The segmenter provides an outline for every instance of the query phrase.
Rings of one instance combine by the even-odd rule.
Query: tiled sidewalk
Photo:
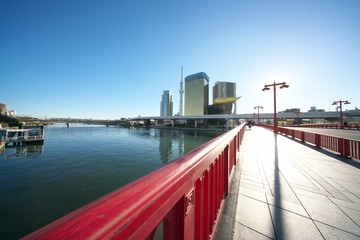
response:
[[[351,160],[341,158],[333,154],[326,154],[326,151],[319,151],[308,145],[303,144],[261,128],[254,127],[250,130],[246,131],[241,148],[239,163],[236,167],[229,195],[225,203],[214,239],[350,239],[360,239],[360,164]]]

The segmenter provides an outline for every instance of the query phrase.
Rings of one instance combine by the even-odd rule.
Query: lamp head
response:
[[[349,101],[345,101],[344,104],[350,104],[350,102]]]
[[[280,89],[287,88],[290,86],[288,85],[284,83],[284,84],[280,86]]]
[[[265,87],[261,90],[264,91],[270,90],[270,88],[269,87]]]

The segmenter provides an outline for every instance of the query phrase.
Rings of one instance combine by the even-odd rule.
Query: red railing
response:
[[[278,127],[278,132],[285,135],[290,136],[293,138],[301,140],[301,141],[313,144],[318,147],[320,147],[336,152],[341,154],[339,155],[346,157],[350,157],[360,159],[360,141],[353,140],[330,136],[320,134],[296,130],[288,128]],[[262,124],[258,126],[260,126],[268,129],[273,130],[273,126],[269,125]]]
[[[331,123],[329,124],[306,124],[294,125],[294,127],[298,127],[315,128],[330,128],[339,129],[341,128],[340,124],[335,123]],[[346,125],[345,124],[344,129],[360,129],[360,124],[358,123],[350,123]]]
[[[244,124],[216,138],[185,155],[155,171],[91,203],[28,235],[23,239],[153,239],[158,233],[162,234],[163,239],[212,239],[223,201],[228,193],[230,177],[233,167],[236,163],[237,155],[245,128]]]

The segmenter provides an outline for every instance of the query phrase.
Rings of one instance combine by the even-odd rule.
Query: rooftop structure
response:
[[[206,81],[209,82],[209,78],[207,74],[204,72],[201,72],[193,74],[187,76],[186,78],[185,76],[185,81],[190,81],[198,79],[202,79],[201,78],[208,80]]]

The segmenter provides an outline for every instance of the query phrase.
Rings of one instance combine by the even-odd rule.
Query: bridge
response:
[[[179,120],[194,120],[217,119],[242,119],[247,120],[254,119],[254,113],[250,114],[223,114],[205,115],[183,116],[158,116],[140,117],[142,116],[130,118],[129,117],[128,121],[136,121],[157,120],[168,120],[172,121]],[[302,112],[301,114],[297,115],[291,112],[281,112],[277,113],[277,118],[280,119],[325,119],[334,121],[340,118],[340,112],[336,111],[331,111],[327,112]],[[353,110],[351,111],[346,111],[342,113],[346,117],[360,117],[360,110]],[[259,119],[273,119],[275,113],[259,113]],[[256,119],[258,116],[256,113]]]
[[[156,239],[159,235],[164,239],[330,239],[360,239],[360,182],[358,178],[360,171],[360,141],[288,128],[278,128],[279,134],[272,133],[272,126],[254,127],[250,129],[242,124],[159,169],[131,183],[28,235],[23,239],[96,239],[112,238],[117,239]]]
[[[127,125],[127,119],[106,120],[102,119],[91,119],[71,118],[49,118],[51,119],[46,119],[41,121],[41,122],[49,124],[56,123],[79,123],[83,124],[100,125]]]
[[[37,123],[43,123],[47,124],[56,123],[77,123],[99,125],[117,125],[126,126],[131,125],[132,122],[143,122],[149,125],[153,120],[156,125],[160,121],[167,121],[171,122],[174,127],[174,122],[181,121],[194,121],[195,128],[197,127],[197,123],[202,120],[224,120],[227,126],[231,125],[233,120],[244,120],[244,121],[256,119],[258,118],[262,120],[272,120],[275,114],[271,113],[260,113],[257,115],[246,113],[248,114],[222,114],[206,115],[184,116],[141,116],[129,118],[124,118],[112,120],[106,119],[97,119],[65,118],[51,118],[43,120],[33,120]],[[282,112],[277,113],[277,119],[324,119],[332,122],[337,121],[340,117],[340,112],[336,111],[331,111],[327,112],[303,112],[299,115],[289,112]],[[360,110],[352,110],[348,111],[343,112],[344,117],[360,119]]]
[[[193,119],[197,120],[202,119],[244,119],[248,120],[254,118],[254,114],[215,114],[213,115],[205,115],[183,116],[156,116],[144,117],[138,116],[140,117],[134,117],[129,119],[130,121],[153,120],[188,120]],[[341,113],[334,111],[331,112],[305,112],[301,113],[298,117],[293,113],[277,113],[278,118],[291,119],[297,119],[295,118],[304,119],[338,119]],[[259,119],[273,119],[274,115],[273,113],[259,113]],[[358,113],[353,113],[352,116],[360,116],[360,111],[356,112]],[[346,116],[345,111],[344,114]]]

